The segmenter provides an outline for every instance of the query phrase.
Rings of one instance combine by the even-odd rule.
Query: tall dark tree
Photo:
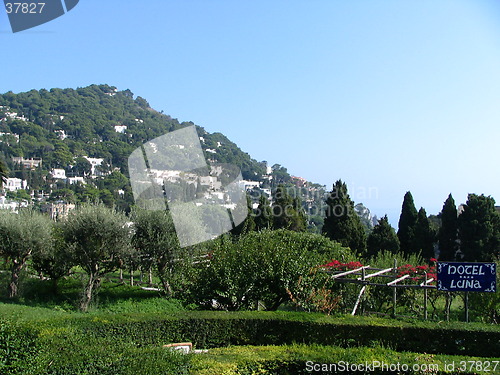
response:
[[[367,257],[376,256],[377,253],[382,250],[387,250],[395,254],[399,251],[400,245],[399,240],[395,231],[393,227],[389,224],[387,214],[379,220],[368,237],[367,244]]]
[[[469,261],[491,261],[500,257],[500,215],[495,208],[495,201],[492,197],[483,195],[469,194],[467,202],[464,206],[463,211],[458,218],[460,249],[464,256],[464,260]]]
[[[232,234],[237,236],[245,234],[252,231],[256,230],[256,225],[254,215],[252,215],[252,203],[250,198],[247,194],[246,199],[247,216],[241,223],[234,227],[231,231]],[[242,207],[237,206],[236,210],[238,211],[235,216],[239,216],[239,214],[242,214]]]
[[[430,223],[424,208],[420,208],[418,212],[417,219],[415,226],[413,242],[412,248],[421,253],[422,257],[425,259],[429,259],[435,257],[434,250],[435,232],[431,229]]]
[[[265,195],[261,195],[259,199],[259,204],[256,210],[255,215],[254,222],[255,220],[256,230],[258,231],[266,229],[271,229],[273,224],[273,213],[269,201]]]
[[[444,204],[440,215],[441,221],[441,227],[438,235],[440,255],[439,256],[439,260],[443,261],[451,261],[455,260],[455,254],[458,249],[457,243],[458,229],[457,209],[453,198],[450,193]]]
[[[413,198],[411,193],[409,191],[405,194],[398,226],[398,230],[397,234],[400,242],[400,247],[401,251],[407,254],[411,254],[417,251],[413,248],[414,240],[414,232],[418,214],[414,204]]]
[[[0,188],[2,188],[4,183],[8,182],[7,181],[8,175],[8,171],[6,166],[4,162],[0,159]]]
[[[346,184],[339,179],[333,186],[332,190],[329,194],[326,201],[327,207],[326,212],[326,216],[322,230],[323,234],[331,239],[339,242],[344,246],[349,247],[353,250],[361,254],[365,253],[366,245],[366,236],[364,228],[359,217],[354,210],[354,203],[349,196]]]
[[[286,229],[296,231],[305,231],[306,227],[306,221],[299,202],[290,195],[284,185],[279,185],[274,193],[272,210],[273,214],[273,229]]]

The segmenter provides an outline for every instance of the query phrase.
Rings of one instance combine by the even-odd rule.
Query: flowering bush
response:
[[[397,268],[398,272],[397,277],[401,277],[405,275],[409,275],[410,276],[409,280],[423,282],[425,278],[425,273],[427,273],[427,279],[434,278],[433,283],[436,279],[436,259],[431,257],[430,261],[433,263],[430,265],[424,265],[414,266],[410,264],[406,264]],[[333,260],[326,264],[319,266],[321,267],[328,268],[337,271],[344,271],[351,270],[363,267],[363,264],[358,261],[353,261],[346,263],[342,263],[337,260]]]
[[[409,275],[412,281],[416,281],[423,282],[425,279],[425,274],[427,274],[427,280],[433,278],[432,284],[436,280],[437,276],[436,271],[436,267],[435,258],[430,259],[433,264],[429,265],[425,265],[415,266],[408,264],[398,267],[398,277],[401,277],[405,275]]]

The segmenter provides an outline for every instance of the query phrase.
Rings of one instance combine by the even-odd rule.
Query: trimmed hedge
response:
[[[298,343],[307,344],[332,345],[346,347],[382,345],[398,351],[490,357],[500,354],[500,331],[497,326],[492,326],[488,329],[478,329],[464,324],[451,326],[426,323],[420,324],[408,323],[379,319],[346,319],[330,317],[315,314],[271,313],[262,312],[240,313],[201,312],[192,311],[166,316],[155,314],[120,315],[107,314],[89,315],[77,315],[71,318],[51,319],[46,322],[49,326],[61,328],[65,326],[78,331],[86,337],[105,338],[129,342],[137,346],[160,345],[171,342],[190,341],[200,348],[212,348],[233,345],[277,345]]]
[[[399,321],[358,317],[330,317],[319,314],[299,313],[239,312],[235,313],[200,311],[185,312],[166,316],[157,313],[133,314],[119,314],[103,313],[75,314],[59,313],[26,307],[6,307],[0,314],[5,319],[0,326],[0,348],[8,348],[2,352],[3,366],[0,373],[10,374],[57,375],[70,374],[105,375],[145,373],[150,374],[190,374],[191,356],[182,356],[162,349],[161,345],[172,342],[191,341],[199,348],[217,348],[235,345],[254,345],[258,346],[303,344],[336,347],[335,353],[344,351],[381,354],[371,351],[378,348],[393,353],[405,351],[420,353],[420,359],[434,353],[461,355],[462,360],[474,356],[485,358],[497,356],[500,351],[500,331],[497,326],[456,324],[410,323]],[[277,355],[263,361],[254,358],[248,362],[238,364],[237,368],[240,374],[262,373],[273,374],[297,373],[309,357],[299,351],[290,357]],[[330,363],[339,358],[324,352],[317,358]],[[377,360],[390,360],[386,355],[380,355]]]

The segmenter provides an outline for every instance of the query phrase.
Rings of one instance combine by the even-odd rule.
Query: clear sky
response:
[[[0,92],[73,87],[106,83],[146,98],[153,107],[183,121],[192,121],[212,132],[222,132],[256,159],[282,164],[291,174],[330,186],[339,178],[347,182],[354,200],[363,203],[379,216],[387,213],[392,224],[397,225],[404,193],[410,189],[418,209],[422,205],[429,214],[439,212],[450,191],[458,203],[465,202],[468,192],[491,195],[500,203],[500,5],[497,0],[340,1],[330,0],[81,0],[75,8],[58,19],[30,30],[12,34],[5,10],[0,10]]]

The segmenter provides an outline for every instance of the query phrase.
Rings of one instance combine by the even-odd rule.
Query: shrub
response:
[[[15,374],[21,367],[31,363],[38,350],[36,343],[36,335],[28,329],[20,327],[8,321],[4,321],[0,320],[0,373],[5,374]]]
[[[255,308],[258,301],[262,301],[268,310],[275,310],[282,304],[290,299],[290,294],[295,295],[299,294],[305,283],[316,279],[308,277],[313,269],[333,257],[348,261],[352,256],[349,250],[319,235],[281,230],[271,231],[265,230],[260,232],[251,232],[232,242],[228,237],[223,237],[211,243],[210,253],[211,257],[209,263],[202,263],[194,281],[195,286],[194,293],[196,301],[203,305],[211,305],[214,299],[223,309],[232,310],[248,309]]]

